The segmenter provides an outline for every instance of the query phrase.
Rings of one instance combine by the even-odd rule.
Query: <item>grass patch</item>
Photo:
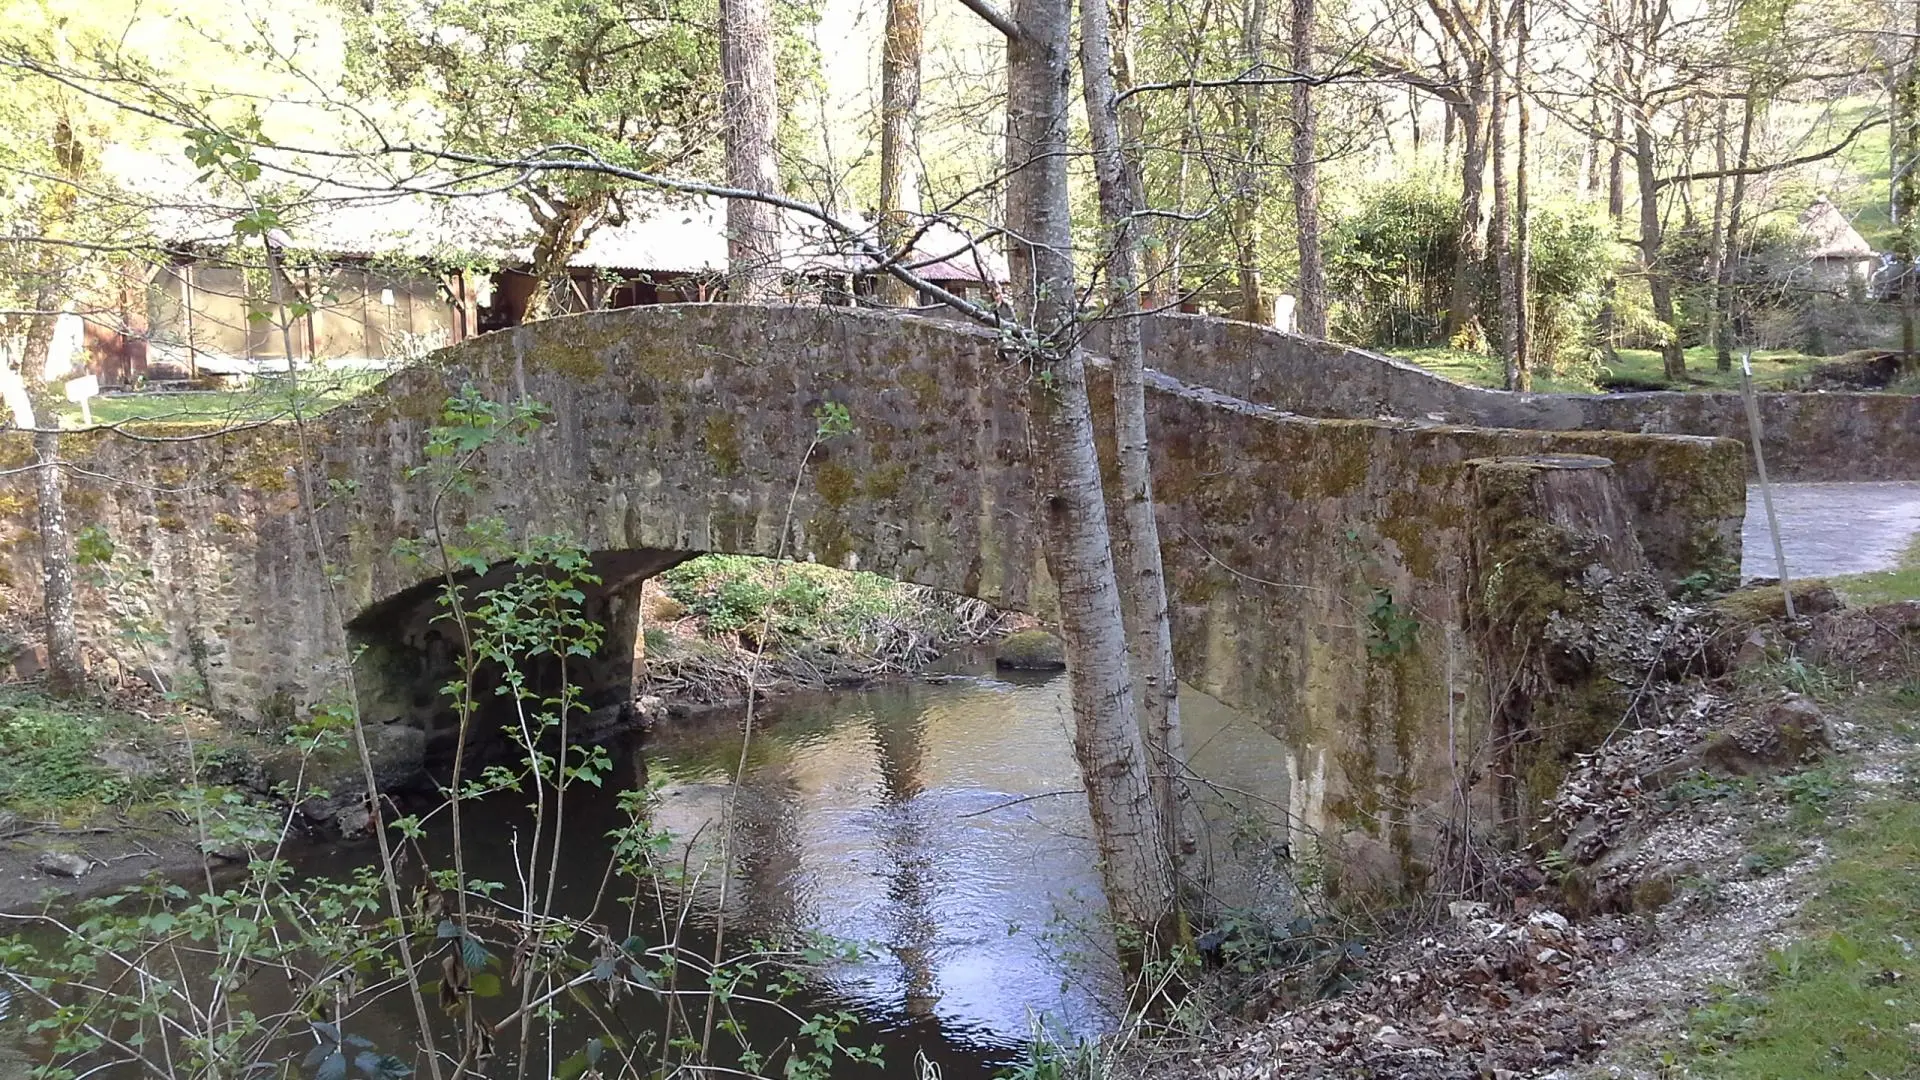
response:
[[[704,555],[682,564],[659,576],[664,593],[698,620],[701,631],[708,637],[741,635],[750,640],[766,639],[771,646],[858,650],[872,647],[903,632],[939,641],[960,630],[960,610],[974,606],[963,599],[868,573],[844,571],[815,564],[730,555]]]
[[[1915,538],[1896,568],[1886,571],[1831,577],[1826,580],[1852,606],[1869,606],[1911,600],[1920,600],[1920,538]]]
[[[1729,1080],[1773,1080],[1811,1076],[1889,1080],[1920,1075],[1920,1013],[1920,800],[1885,798],[1865,802],[1829,840],[1833,858],[1819,873],[1819,890],[1802,915],[1809,936],[1769,954],[1756,992],[1731,994],[1696,1013],[1689,1028],[1699,1074]]]
[[[24,816],[82,816],[98,807],[130,804],[168,785],[160,774],[138,781],[105,766],[98,756],[103,747],[114,746],[136,750],[151,736],[150,725],[136,717],[94,709],[80,702],[54,701],[27,688],[0,689],[0,806]]]
[[[1677,384],[1667,381],[1659,354],[1654,350],[1620,349],[1615,364],[1573,365],[1552,373],[1535,372],[1534,389],[1540,392],[1599,393],[1608,385],[1681,390],[1738,390],[1740,383],[1738,367],[1725,373],[1716,369],[1714,351],[1706,346],[1687,349],[1688,381]],[[1496,357],[1446,348],[1395,349],[1390,354],[1457,382],[1497,389],[1503,385],[1504,367]],[[1817,366],[1829,360],[1796,352],[1763,350],[1754,353],[1753,362],[1756,385],[1764,389],[1796,386]]]
[[[95,398],[91,404],[94,423],[109,424],[132,421],[244,423],[283,418],[299,411],[308,415],[323,412],[368,391],[391,373],[387,372],[349,371],[315,371],[284,375],[255,377],[248,385],[230,390],[120,393]],[[82,427],[82,415],[78,405],[63,405],[62,424],[68,427]]]

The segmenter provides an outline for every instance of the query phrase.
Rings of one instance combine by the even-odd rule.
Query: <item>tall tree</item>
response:
[[[1508,144],[1507,26],[1498,0],[1493,0],[1488,19],[1491,105],[1489,122],[1494,195],[1488,241],[1495,258],[1494,292],[1497,298],[1498,323],[1495,336],[1495,352],[1503,360],[1505,385],[1511,390],[1517,382],[1514,360],[1514,332],[1516,324],[1511,284],[1513,268],[1510,213],[1512,202],[1509,177]]]
[[[881,244],[890,251],[898,251],[912,236],[914,215],[920,211],[919,104],[921,88],[922,24],[920,0],[888,0],[882,51],[881,136],[880,154],[879,217]],[[913,290],[895,278],[884,277],[881,284],[881,301],[896,307],[916,303]]]
[[[1144,351],[1139,316],[1143,246],[1139,226],[1146,203],[1137,164],[1127,151],[1112,72],[1114,61],[1106,0],[1080,0],[1080,54],[1083,85],[1105,242],[1107,353],[1112,365],[1118,512],[1113,514],[1115,558],[1132,675],[1143,718],[1154,793],[1165,847],[1179,885],[1191,878],[1184,868],[1193,846],[1185,834],[1180,785],[1187,767],[1171,638],[1171,623],[1153,494],[1144,389]]]
[[[1291,176],[1293,189],[1298,260],[1296,322],[1298,332],[1311,338],[1327,337],[1327,302],[1319,211],[1317,115],[1314,86],[1302,80],[1291,87],[1291,107],[1293,126]],[[1314,67],[1316,0],[1293,0],[1290,25],[1291,63],[1296,75],[1309,75]]]
[[[1531,273],[1530,169],[1529,156],[1531,118],[1527,80],[1531,14],[1527,0],[1514,0],[1514,21],[1515,55],[1513,81],[1516,115],[1516,132],[1513,225],[1514,265],[1508,287],[1513,320],[1511,390],[1526,391],[1532,388]]]
[[[778,196],[782,191],[776,152],[778,117],[771,1],[767,0],[720,0],[722,98],[726,173],[729,187]],[[772,203],[758,199],[729,199],[727,205],[728,285],[730,299],[745,301],[774,299],[782,286],[780,213]]]
[[[1236,267],[1239,287],[1238,317],[1248,322],[1268,323],[1272,317],[1262,266],[1267,143],[1266,119],[1267,87],[1250,80],[1234,89],[1238,128],[1245,140],[1244,156],[1239,166],[1232,216]],[[1266,0],[1248,0],[1238,58],[1249,71],[1264,69],[1268,16]]]
[[[1048,566],[1059,591],[1062,628],[1069,659],[1076,755],[1087,790],[1111,913],[1120,926],[1154,934],[1176,909],[1173,877],[1139,724],[1089,401],[1084,353],[1080,350],[1067,164],[1070,156],[1068,97],[1072,26],[1069,0],[1015,0],[1010,17],[995,22],[1007,33],[1006,224],[1015,308],[1030,329],[1029,360],[1037,369],[1031,398],[1046,518],[1044,525]],[[984,0],[972,0],[974,10],[988,10]]]

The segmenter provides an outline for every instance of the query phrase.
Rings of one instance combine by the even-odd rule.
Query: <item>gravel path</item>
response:
[[[1894,568],[1920,530],[1920,482],[1776,483],[1773,492],[1789,574],[1798,578],[1869,572]],[[1744,578],[1778,576],[1759,486],[1749,482],[1747,515],[1743,530],[1743,574]]]

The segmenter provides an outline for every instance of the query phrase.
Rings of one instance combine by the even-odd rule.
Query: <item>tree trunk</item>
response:
[[[1721,174],[1715,178],[1707,271],[1712,293],[1706,328],[1706,339],[1717,345],[1721,339],[1720,322],[1722,308],[1720,302],[1723,289],[1721,284],[1722,270],[1728,258],[1726,210],[1728,179],[1724,174],[1727,169],[1727,103],[1724,97],[1717,103],[1713,135],[1714,170]]]
[[[71,545],[67,532],[63,493],[64,477],[59,465],[60,435],[54,431],[41,431],[33,437],[39,467],[36,478],[38,500],[37,521],[41,545],[48,686],[57,695],[76,693],[85,681],[75,622],[75,579]],[[49,412],[47,423],[51,426],[59,420]]]
[[[47,654],[47,686],[57,696],[79,692],[85,680],[75,620],[75,572],[64,507],[64,476],[59,464],[60,436],[56,430],[60,422],[54,395],[44,381],[45,365],[58,316],[48,314],[57,304],[57,287],[45,286],[37,290],[36,315],[32,315],[22,353],[22,375],[29,413],[14,418],[21,427],[40,428],[33,436],[36,464],[36,518],[42,566],[42,626]]]
[[[1240,171],[1234,221],[1239,283],[1239,318],[1251,323],[1271,323],[1272,315],[1260,266],[1263,229],[1261,217],[1265,191],[1264,163],[1266,144],[1265,119],[1266,87],[1248,84],[1238,89],[1240,118],[1245,130],[1247,158]],[[1267,14],[1265,0],[1250,0],[1242,37],[1242,62],[1248,70],[1262,70]]]
[[[1624,110],[1616,103],[1613,109],[1607,179],[1608,221],[1614,235],[1618,235],[1625,208],[1624,147]],[[1618,270],[1610,270],[1605,283],[1601,307],[1596,317],[1596,335],[1605,364],[1617,364],[1615,304],[1618,286]]]
[[[1894,183],[1893,197],[1898,210],[1898,224],[1894,247],[1899,263],[1899,273],[1895,280],[1900,291],[1902,338],[1902,371],[1910,373],[1920,370],[1920,342],[1916,341],[1916,280],[1914,270],[1915,255],[1920,252],[1920,8],[1916,8],[1916,34],[1908,40],[1906,67],[1895,89],[1896,131],[1891,136],[1905,155]]]
[[[583,247],[589,234],[586,222],[606,206],[606,195],[590,195],[577,202],[542,193],[527,193],[523,198],[540,230],[532,251],[528,270],[536,282],[519,317],[521,324],[553,316],[558,309],[558,300],[571,283],[569,268],[571,260]]]
[[[1478,322],[1480,274],[1485,255],[1481,231],[1487,153],[1484,116],[1485,92],[1469,90],[1470,101],[1457,107],[1460,132],[1462,189],[1453,276],[1446,331],[1450,340]]]
[[[1195,846],[1186,832],[1181,795],[1186,761],[1171,640],[1170,616],[1152,488],[1144,389],[1144,354],[1136,294],[1142,245],[1136,225],[1144,200],[1137,166],[1124,149],[1113,78],[1108,13],[1104,0],[1081,0],[1080,59],[1101,214],[1107,237],[1108,353],[1113,373],[1114,421],[1119,489],[1113,548],[1134,686],[1144,723],[1154,799],[1177,889],[1192,880],[1187,861]]]
[[[35,433],[37,525],[41,549],[43,628],[47,653],[47,684],[52,693],[63,695],[80,691],[85,677],[75,619],[73,550],[68,536],[64,502],[64,476],[59,466],[60,437],[57,397],[46,383],[46,366],[63,296],[71,291],[72,283],[59,246],[50,243],[39,249],[38,286],[21,356],[23,389],[29,414],[14,418],[22,426],[47,429]],[[68,234],[83,173],[84,153],[73,127],[64,116],[58,120],[53,137],[54,156],[67,183],[56,184],[47,201],[43,232],[52,241]]]
[[[1514,362],[1514,331],[1515,325],[1512,246],[1510,227],[1511,194],[1507,144],[1508,109],[1506,20],[1499,0],[1490,4],[1489,29],[1489,57],[1492,93],[1490,126],[1491,158],[1494,194],[1488,241],[1495,258],[1495,285],[1498,324],[1493,339],[1496,355],[1503,361],[1503,384],[1507,390],[1516,389],[1518,378]]]
[[[1723,371],[1731,371],[1734,321],[1735,270],[1738,264],[1741,230],[1744,224],[1744,207],[1748,177],[1737,173],[1733,180],[1727,210],[1728,215],[1723,244],[1724,253],[1716,283],[1716,369]],[[1750,94],[1744,103],[1740,141],[1735,160],[1735,170],[1745,170],[1750,160],[1753,130],[1757,112]]]
[[[1532,342],[1530,312],[1530,213],[1528,157],[1530,113],[1526,87],[1526,64],[1530,34],[1530,15],[1526,0],[1515,0],[1515,63],[1513,79],[1516,108],[1516,153],[1514,188],[1514,265],[1510,288],[1513,298],[1513,389],[1524,392],[1532,389]]]
[[[770,0],[721,0],[721,61],[727,178],[730,187],[777,195],[781,191],[776,154],[777,106]],[[733,199],[727,205],[729,298],[738,301],[769,300],[780,295],[780,216],[775,207],[755,200]]]
[[[880,156],[880,237],[882,247],[893,253],[904,246],[914,231],[914,218],[920,210],[919,103],[921,84],[922,30],[920,0],[888,0],[882,59],[882,122]],[[880,276],[880,302],[894,307],[912,306],[919,301],[913,288],[884,274]],[[900,251],[901,258],[910,258],[910,252]]]
[[[1662,347],[1664,373],[1669,380],[1681,381],[1686,375],[1684,352],[1681,345],[1672,297],[1671,284],[1662,259],[1663,229],[1660,212],[1653,133],[1645,118],[1636,117],[1634,152],[1639,191],[1641,235],[1640,240],[1642,269],[1647,278],[1655,317],[1666,328],[1667,338]]]
[[[1039,338],[1028,358],[1050,377],[1032,384],[1033,429],[1038,451],[1049,572],[1057,584],[1075,724],[1075,752],[1088,796],[1111,914],[1120,927],[1156,935],[1176,909],[1173,878],[1137,713],[1087,389],[1084,357],[1076,342],[1068,174],[1068,98],[1071,21],[1069,0],[1014,0],[1012,16],[1021,33],[1008,44],[1006,227],[1012,237],[1009,260],[1016,305]]]
[[[1308,83],[1295,83],[1292,88],[1292,178],[1298,257],[1297,301],[1295,309],[1296,329],[1302,335],[1323,340],[1327,335],[1327,302],[1320,233],[1317,162],[1317,119],[1313,88]],[[1308,74],[1313,66],[1315,0],[1292,0],[1291,61],[1295,73]]]

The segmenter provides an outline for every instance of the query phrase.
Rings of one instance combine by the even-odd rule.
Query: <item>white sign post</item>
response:
[[[88,374],[68,381],[65,385],[66,396],[69,401],[80,405],[83,413],[83,422],[90,427],[93,423],[91,415],[90,400],[99,395],[100,390],[97,376]]]

